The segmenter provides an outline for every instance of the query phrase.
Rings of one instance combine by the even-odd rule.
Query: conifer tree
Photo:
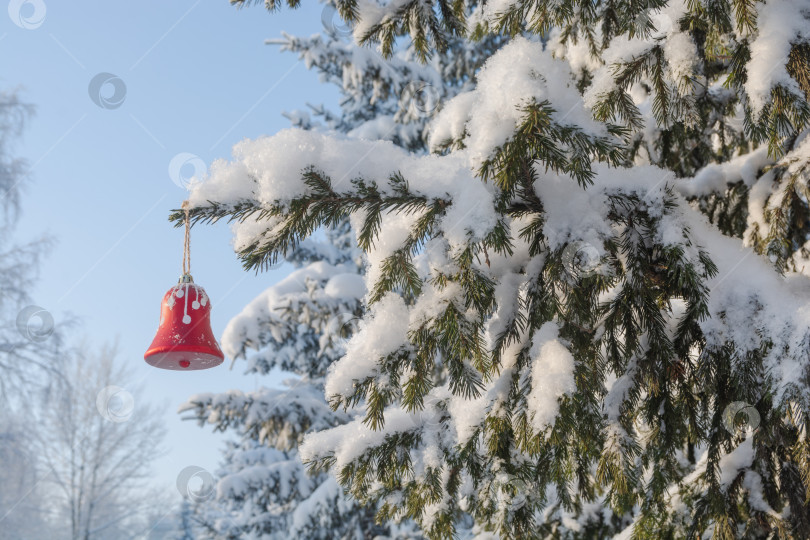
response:
[[[422,62],[443,53],[454,39],[510,39],[485,64],[468,88],[440,104],[440,112],[426,130],[431,155],[414,154],[385,141],[361,140],[336,133],[287,130],[270,137],[240,143],[231,162],[219,161],[191,195],[193,222],[236,220],[239,255],[248,269],[261,269],[294,252],[320,230],[350,220],[366,262],[363,316],[339,360],[330,365],[322,384],[335,422],[306,436],[299,452],[313,472],[329,471],[359,501],[377,510],[379,521],[413,519],[430,538],[450,538],[469,520],[505,538],[696,538],[810,538],[810,288],[807,281],[809,180],[810,3],[806,0],[605,1],[539,0],[492,3],[335,2],[341,17],[354,23],[354,38],[390,57],[404,37]]]

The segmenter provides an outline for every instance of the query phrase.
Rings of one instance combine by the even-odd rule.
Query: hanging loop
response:
[[[181,281],[187,282],[191,280],[190,247],[190,228],[189,205],[189,201],[185,200],[182,204],[182,208],[185,213],[185,225],[184,248],[182,266],[182,274]]]

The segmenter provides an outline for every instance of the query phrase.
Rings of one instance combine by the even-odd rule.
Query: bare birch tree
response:
[[[42,256],[52,240],[45,237],[26,243],[14,242],[14,234],[20,213],[21,192],[29,176],[29,164],[12,151],[33,111],[33,107],[23,102],[15,91],[0,91],[0,397],[7,405],[9,399],[38,387],[59,371],[60,342],[54,318],[47,309],[36,305],[30,294],[38,275]]]
[[[162,415],[155,406],[145,402],[140,387],[123,364],[116,361],[116,348],[107,344],[94,353],[83,347],[66,361],[64,376],[54,383],[48,395],[40,401],[35,437],[45,480],[55,487],[52,494],[56,515],[55,520],[69,524],[71,540],[96,540],[128,538],[136,536],[137,522],[145,517],[156,499],[149,487],[151,462],[162,454],[161,446],[165,433]]]

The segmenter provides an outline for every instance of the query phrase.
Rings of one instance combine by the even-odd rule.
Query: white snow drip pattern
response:
[[[167,300],[167,306],[172,310],[176,302],[176,298],[180,298],[184,299],[184,315],[181,321],[185,324],[191,324],[191,319],[188,309],[188,301],[190,296],[189,291],[190,287],[196,295],[191,304],[191,308],[195,310],[207,305],[208,301],[208,297],[203,289],[191,283],[181,283],[172,288],[171,294]]]

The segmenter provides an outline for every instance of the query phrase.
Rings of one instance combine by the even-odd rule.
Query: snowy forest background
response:
[[[159,453],[166,428],[111,346],[65,341],[73,322],[23,307],[49,241],[14,242],[25,168],[12,149],[31,111],[14,91],[2,94],[3,263],[3,422],[2,535],[12,538],[60,537],[83,538],[572,538],[806,538],[810,533],[810,307],[807,277],[810,162],[810,2],[703,1],[590,2],[538,1],[496,3],[336,2],[323,7],[320,35],[274,37],[268,43],[298,57],[341,95],[338,108],[315,105],[284,112],[293,128],[243,141],[187,182],[195,231],[222,220],[231,222],[232,246],[246,270],[284,270],[285,276],[231,317],[220,339],[226,356],[255,381],[285,373],[283,385],[244,384],[246,389],[193,394],[180,408],[180,415],[228,435],[217,470],[188,466],[177,475],[177,494],[151,489],[147,468]]]

